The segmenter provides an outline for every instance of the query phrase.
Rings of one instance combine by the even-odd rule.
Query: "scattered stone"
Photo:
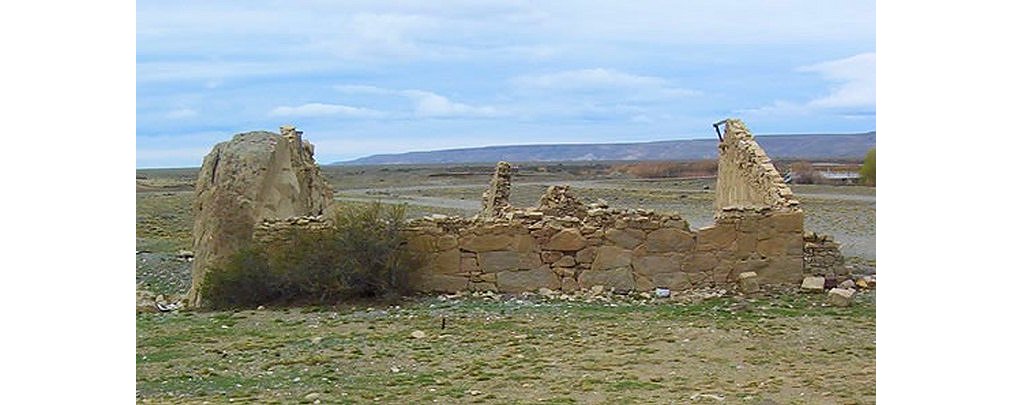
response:
[[[664,288],[657,288],[656,290],[655,288],[654,296],[658,298],[669,298],[671,294],[671,293],[670,289]]]
[[[426,337],[426,333],[420,330],[416,330],[412,332],[411,332],[410,336],[415,339],[422,339]]]
[[[315,401],[319,399],[321,395],[321,394],[315,392],[307,394],[303,398],[307,401]]]
[[[738,275],[738,282],[740,290],[744,293],[749,294],[753,294],[759,292],[760,288],[758,281],[758,277],[757,273],[753,272],[745,272]]]
[[[839,283],[838,287],[844,289],[854,289],[856,285],[854,281],[850,279],[847,279],[842,282]]]
[[[802,282],[801,289],[807,292],[823,292],[825,285],[825,278],[818,276],[811,276],[805,277]]]
[[[860,288],[866,289],[870,288],[868,282],[863,278],[859,278],[855,283],[856,286]]]
[[[829,291],[828,296],[828,300],[831,305],[839,307],[846,307],[851,305],[853,297],[855,291],[851,289],[834,288]]]

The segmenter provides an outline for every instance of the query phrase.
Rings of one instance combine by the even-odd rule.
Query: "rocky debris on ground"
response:
[[[839,307],[845,307],[850,306],[853,300],[853,297],[856,291],[852,289],[834,288],[828,292],[828,304]]]
[[[856,282],[850,279],[846,279],[841,282],[837,284],[839,288],[848,289],[854,289],[856,286]]]
[[[145,289],[139,284],[136,289],[136,309],[137,313],[146,313],[169,312],[175,311],[183,308],[183,296],[180,294],[159,294]]]
[[[423,339],[427,336],[426,333],[420,330],[416,330],[412,332],[411,331],[410,337],[416,339]]]

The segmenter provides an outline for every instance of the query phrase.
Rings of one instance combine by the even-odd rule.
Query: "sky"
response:
[[[711,124],[727,117],[741,117],[755,134],[850,133],[875,130],[875,5],[873,1],[551,1],[347,1],[141,1],[137,1],[136,163],[139,168],[197,166],[214,145],[242,132],[296,125],[315,146],[317,162],[324,164],[381,153],[516,144],[629,142],[714,137]]]

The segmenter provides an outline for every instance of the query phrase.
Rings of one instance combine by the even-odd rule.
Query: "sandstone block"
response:
[[[525,233],[514,236],[513,245],[514,250],[521,252],[530,252],[536,250],[536,240],[529,234]]]
[[[855,291],[851,289],[837,288],[832,288],[828,293],[828,300],[829,304],[839,307],[846,307],[851,305]]]
[[[840,288],[847,289],[853,289],[856,287],[856,283],[853,280],[847,279],[838,284],[839,289]]]
[[[583,288],[588,288],[599,285],[608,288],[613,288],[619,291],[631,291],[635,290],[636,286],[631,268],[626,267],[595,271],[591,270],[580,273],[579,278],[579,285]]]
[[[799,233],[803,232],[804,222],[803,212],[799,211],[791,212],[776,213],[772,214],[770,219],[775,230],[782,233]]]
[[[687,252],[693,249],[695,242],[695,238],[692,233],[670,228],[665,228],[652,231],[648,235],[645,242],[648,252]]]
[[[550,264],[554,263],[562,258],[564,254],[559,251],[542,251],[541,254],[541,258],[543,263]]]
[[[498,292],[498,288],[494,283],[484,282],[470,282],[467,287],[467,291],[473,291],[482,292],[487,291]]]
[[[443,235],[438,238],[437,243],[437,248],[440,250],[446,250],[456,248],[458,245],[458,239],[456,235]]]
[[[535,269],[518,271],[509,271],[501,272],[497,274],[498,287],[500,291],[505,292],[515,293],[527,291],[536,291],[540,288],[559,289],[561,285],[559,277],[546,266]]]
[[[688,256],[682,268],[682,271],[690,273],[695,272],[699,272],[710,271],[716,267],[720,261],[718,258],[716,253],[712,252],[697,252]]]
[[[672,272],[654,274],[651,278],[655,287],[667,288],[668,289],[674,291],[684,290],[692,288],[692,284],[689,275],[685,272]]]
[[[572,277],[565,277],[561,279],[561,290],[566,293],[570,293],[579,290],[579,285],[576,279]]]
[[[424,268],[424,271],[440,274],[454,274],[460,272],[461,257],[458,250],[452,249],[429,256],[430,260]]]
[[[641,230],[628,228],[626,229],[616,229],[612,228],[607,230],[605,233],[605,239],[623,248],[632,250],[642,243],[646,236],[645,232]]]
[[[738,275],[738,284],[740,291],[747,294],[751,294],[759,292],[760,288],[758,281],[758,277],[757,273],[753,272],[745,272]]]
[[[636,257],[633,258],[632,265],[635,272],[648,276],[659,273],[668,273],[680,271],[682,262],[676,255],[655,255]]]
[[[584,248],[587,244],[587,240],[581,234],[578,229],[572,228],[565,228],[551,237],[547,244],[545,244],[544,249],[548,250],[571,251],[577,251]]]
[[[821,292],[824,290],[825,282],[825,278],[818,276],[810,276],[803,279],[801,287],[803,291],[810,292]]]
[[[596,252],[596,247],[587,247],[577,252],[575,258],[578,263],[593,263]]]
[[[460,273],[469,273],[476,272],[480,271],[476,257],[461,257],[460,262]]]
[[[483,272],[490,273],[494,273],[511,270],[518,270],[520,267],[520,254],[510,251],[492,251],[488,252],[478,252],[478,263],[479,267]]]
[[[602,246],[597,249],[595,258],[591,266],[591,271],[599,271],[617,268],[622,268],[631,266],[632,255],[631,251],[615,246]]]
[[[697,249],[702,251],[730,249],[736,238],[737,232],[733,225],[723,224],[716,225],[699,229],[697,238],[698,242]]]
[[[408,249],[414,252],[425,253],[438,251],[437,237],[431,235],[419,234],[410,236],[407,240],[407,245]]]
[[[553,264],[558,267],[566,267],[568,268],[573,267],[577,264],[575,258],[572,256],[568,256],[568,255],[563,257],[558,261],[557,262]]]
[[[460,238],[460,246],[462,250],[479,253],[484,252],[496,251],[509,249],[513,239],[510,235],[482,234],[477,235],[465,235]]]

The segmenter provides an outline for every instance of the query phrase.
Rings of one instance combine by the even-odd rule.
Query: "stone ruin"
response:
[[[566,185],[549,187],[537,207],[515,208],[509,203],[512,168],[508,162],[498,162],[479,214],[472,218],[432,215],[410,221],[404,231],[408,248],[424,264],[407,275],[413,289],[424,292],[490,291],[516,293],[545,288],[567,292],[595,287],[622,292],[665,288],[673,290],[734,285],[747,280],[750,292],[769,284],[798,285],[806,275],[834,276],[845,272],[838,246],[832,239],[804,233],[804,213],[787,185],[741,120],[726,120],[720,147],[714,224],[695,230],[678,214],[642,209],[611,209],[602,201],[584,205]],[[194,287],[209,264],[233,250],[240,241],[275,242],[295,229],[312,230],[333,226],[321,215],[331,199],[331,192],[312,159],[312,148],[293,127],[282,127],[282,136],[263,132],[236,135],[233,141],[217,145],[205,159],[198,182],[197,223],[195,231]]]
[[[265,221],[275,221],[279,218],[320,215],[332,202],[333,191],[321,174],[313,156],[313,145],[302,140],[302,132],[290,126],[282,126],[279,134],[261,131],[236,134],[231,141],[218,143],[204,159],[196,184],[194,239],[193,282],[186,299],[190,306],[200,307],[199,287],[208,268],[212,268],[253,239],[254,230]]]
[[[426,263],[409,277],[417,290],[436,292],[476,291],[521,292],[547,288],[566,292],[598,286],[619,291],[648,291],[657,288],[676,290],[739,284],[740,278],[750,283],[798,285],[806,274],[830,274],[843,271],[842,257],[833,243],[805,239],[803,210],[773,164],[740,120],[727,120],[719,147],[719,163],[714,224],[694,231],[679,215],[640,209],[614,209],[601,202],[586,205],[573,195],[568,186],[550,186],[535,208],[513,208],[509,203],[509,164],[500,161],[489,189],[485,192],[482,212],[473,219],[435,215],[412,221],[407,231],[410,249]]]

